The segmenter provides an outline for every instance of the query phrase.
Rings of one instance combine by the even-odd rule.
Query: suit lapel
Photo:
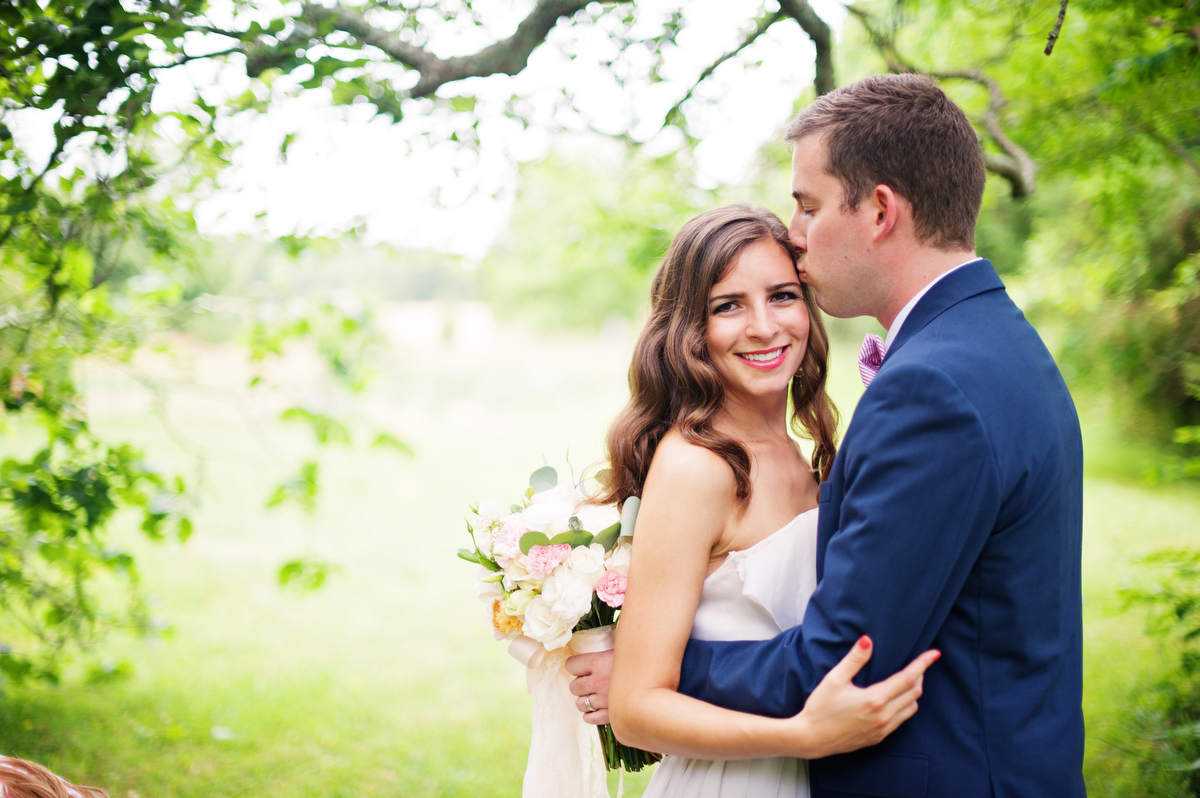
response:
[[[952,272],[937,283],[919,300],[903,323],[895,341],[888,346],[883,363],[923,328],[950,307],[973,296],[993,290],[1004,289],[1004,285],[990,262],[985,259],[979,259]]]

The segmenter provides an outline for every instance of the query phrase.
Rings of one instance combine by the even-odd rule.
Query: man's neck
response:
[[[978,257],[973,250],[941,250],[922,246],[917,254],[897,266],[891,274],[892,280],[885,309],[876,319],[884,329],[889,329],[901,311],[915,296],[936,279],[957,267]]]

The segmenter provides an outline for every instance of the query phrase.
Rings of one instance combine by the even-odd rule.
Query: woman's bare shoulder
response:
[[[647,492],[662,490],[677,499],[702,504],[710,510],[736,503],[736,479],[730,466],[720,455],[702,446],[688,442],[678,430],[672,429],[665,435],[656,448],[646,480]]]

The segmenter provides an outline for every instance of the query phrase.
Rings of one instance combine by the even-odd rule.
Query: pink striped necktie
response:
[[[869,386],[879,370],[887,351],[887,346],[878,335],[868,333],[865,337],[858,358],[860,375],[865,386]]]

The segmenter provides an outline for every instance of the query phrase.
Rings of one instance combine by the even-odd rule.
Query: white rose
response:
[[[583,529],[594,535],[599,533],[616,523],[620,521],[620,514],[614,505],[584,505],[577,510],[576,514]]]
[[[587,547],[579,546],[574,548],[566,561],[561,566],[567,571],[587,581],[593,589],[605,570],[605,551],[601,544],[594,543]]]
[[[632,548],[628,538],[621,537],[613,549],[608,555],[605,562],[605,566],[607,570],[614,570],[628,577]]]
[[[521,524],[531,531],[537,531],[552,536],[566,530],[574,510],[574,504],[559,503],[547,503],[533,504],[522,511],[518,517]]]
[[[482,566],[477,566],[476,575],[475,593],[481,602],[485,602],[490,606],[494,601],[503,598],[503,591],[500,584],[503,574],[495,573]]]
[[[577,486],[564,483],[560,483],[556,487],[534,494],[530,500],[533,505],[548,504],[568,504],[573,508],[584,500],[584,496]]]
[[[520,554],[513,559],[505,570],[503,582],[506,589],[512,591],[523,588],[536,590],[540,586],[540,582],[531,575],[528,569],[528,562],[527,555]]]
[[[512,616],[520,616],[524,614],[529,604],[537,595],[534,591],[526,589],[521,589],[511,593],[508,599],[504,600],[501,605],[505,612]]]
[[[586,580],[570,573],[562,566],[558,566],[544,582],[541,596],[552,612],[560,618],[568,629],[572,629],[591,608],[593,590],[591,584]]]
[[[547,650],[555,650],[566,646],[570,641],[572,634],[571,630],[558,615],[554,613],[542,596],[538,596],[532,600],[526,608],[523,625],[523,630],[526,635],[543,644]]]

